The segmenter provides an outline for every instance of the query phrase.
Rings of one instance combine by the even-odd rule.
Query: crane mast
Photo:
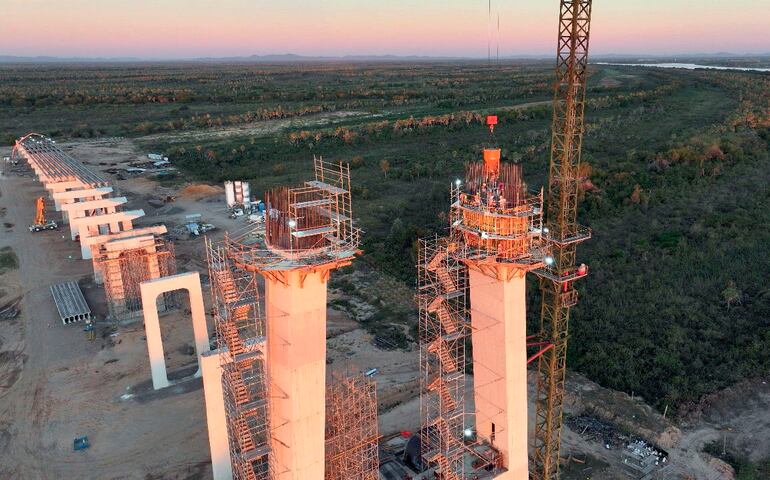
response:
[[[550,342],[553,346],[538,359],[536,418],[531,476],[535,480],[556,480],[559,473],[559,454],[563,417],[568,329],[570,308],[578,302],[574,281],[588,274],[585,265],[577,266],[576,257],[577,244],[590,238],[591,231],[577,224],[579,174],[584,126],[585,98],[592,0],[560,0],[558,51],[553,109],[552,137],[546,217],[547,237],[551,247],[552,257],[549,265],[539,272],[542,297],[540,331],[543,340]]]

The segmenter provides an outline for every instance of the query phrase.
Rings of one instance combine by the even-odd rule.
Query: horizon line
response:
[[[257,61],[261,60],[276,61],[295,61],[308,60],[323,61],[346,60],[409,60],[464,61],[531,60],[550,60],[555,56],[550,53],[516,54],[497,57],[475,56],[420,55],[412,54],[351,54],[329,55],[309,55],[290,53],[272,53],[266,54],[232,55],[210,56],[173,56],[163,57],[141,56],[72,56],[50,55],[8,55],[0,54],[0,63],[11,63],[15,61],[28,62],[54,63],[58,61],[72,62],[76,61],[93,62],[183,62],[228,61]],[[723,58],[770,57],[770,51],[761,53],[707,52],[683,52],[670,54],[654,53],[602,53],[591,55],[591,58],[613,57],[618,58],[640,57],[647,58],[674,58],[678,57]]]

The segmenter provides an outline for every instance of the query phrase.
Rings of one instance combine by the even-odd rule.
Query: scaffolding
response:
[[[521,164],[498,164],[496,171],[488,171],[486,164],[474,163],[466,166],[466,178],[464,183],[456,182],[451,189],[452,203],[450,218],[452,236],[464,246],[459,252],[465,260],[477,262],[505,263],[528,271],[541,266],[545,252],[543,240],[543,189],[536,193],[528,192],[522,176]]]
[[[451,239],[436,237],[428,240],[420,239],[418,261],[418,284],[421,397],[420,401],[422,428],[421,433],[422,458],[434,466],[439,477],[446,480],[459,480],[464,478],[465,390],[465,344],[469,329],[466,302],[468,284],[467,269],[455,253],[459,245]]]
[[[310,268],[317,269],[325,267],[334,268],[349,262],[358,252],[360,241],[360,230],[353,225],[350,187],[350,173],[348,164],[328,162],[319,157],[314,157],[314,180],[305,182],[302,186],[290,188],[279,187],[266,194],[266,218],[264,224],[238,235],[225,234],[225,244],[232,253],[233,260],[239,267],[269,275],[282,271]]]
[[[261,306],[256,273],[237,268],[232,261],[230,253],[223,245],[213,244],[207,238],[206,247],[218,348],[222,350],[222,378],[231,462],[234,480],[268,480],[272,478],[270,439],[270,427],[268,409],[268,384],[265,357],[265,321]]]
[[[95,270],[100,274],[103,280],[109,315],[115,321],[125,321],[142,315],[142,306],[140,284],[146,281],[176,274],[176,264],[173,244],[154,237],[147,245],[120,251],[109,251],[104,244],[94,259]],[[168,292],[159,297],[159,310],[164,311],[176,306],[176,292]]]
[[[325,480],[379,480],[377,399],[375,384],[373,380],[361,374],[332,374],[326,390],[326,443]]]

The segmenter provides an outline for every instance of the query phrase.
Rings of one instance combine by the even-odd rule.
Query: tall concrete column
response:
[[[508,280],[506,269],[501,268],[496,278],[470,267],[470,292],[474,370],[474,388],[477,434],[486,439],[501,453],[508,471],[495,479],[519,480],[528,478],[527,358],[526,343],[526,286],[524,272],[517,272]]]
[[[303,271],[282,272],[283,284],[270,276],[266,276],[266,300],[268,365],[271,391],[270,400],[270,412],[273,429],[272,447],[277,465],[277,480],[323,480],[325,455],[325,388],[326,366],[326,311],[327,289],[326,278],[322,273]]]
[[[212,468],[213,480],[232,480],[233,476],[228,441],[227,423],[222,382],[222,365],[225,354],[222,349],[202,353],[200,360],[200,365],[202,372],[206,413],[206,418],[210,449]]]

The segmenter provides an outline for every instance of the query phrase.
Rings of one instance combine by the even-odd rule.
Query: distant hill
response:
[[[207,57],[190,59],[194,61],[219,62],[253,62],[257,63],[280,62],[311,62],[358,61],[389,62],[393,61],[397,62],[402,61],[446,61],[469,60],[480,60],[467,57],[416,56],[380,55],[357,55],[335,56],[307,56],[287,53],[287,54],[254,55],[246,56],[218,57]]]
[[[171,58],[113,57],[68,57],[46,56],[22,56],[0,55],[0,63],[126,63],[149,62],[209,62],[280,63],[339,62],[431,62],[486,61],[487,57],[440,56],[396,55],[355,55],[333,56],[308,56],[289,53],[281,54],[217,57]],[[592,59],[598,60],[605,59],[622,59],[638,61],[652,60],[691,59],[706,59],[710,58],[722,60],[732,58],[770,58],[770,52],[763,54],[736,54],[725,52],[718,53],[698,53],[674,55],[620,54],[607,54],[593,55]],[[503,56],[500,60],[510,61],[515,60],[550,60],[554,56],[550,53]]]
[[[0,55],[0,63],[106,63],[129,62],[135,62],[144,61],[144,59],[132,57],[66,57],[44,56],[20,56]]]

